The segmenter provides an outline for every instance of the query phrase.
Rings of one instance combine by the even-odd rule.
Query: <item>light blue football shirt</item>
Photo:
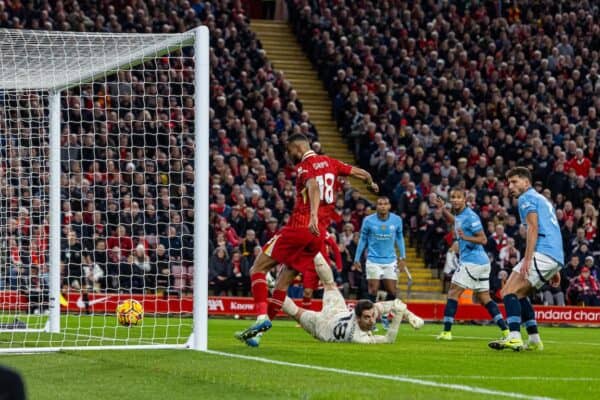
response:
[[[355,262],[359,262],[365,248],[367,248],[367,260],[374,263],[387,264],[394,262],[397,258],[395,248],[397,243],[400,254],[400,258],[405,259],[405,248],[404,243],[402,218],[394,213],[389,213],[387,220],[381,220],[378,215],[375,213],[365,218],[362,223],[359,242],[355,256]]]
[[[538,219],[538,238],[536,244],[535,251],[550,257],[559,263],[564,266],[564,258],[563,243],[560,229],[554,207],[547,199],[532,188],[531,188],[519,196],[518,201],[519,212],[522,224],[527,225],[526,218],[529,213],[537,213]]]
[[[465,207],[462,212],[455,216],[455,222],[454,226],[456,236],[458,240],[460,250],[459,259],[462,265],[465,263],[479,265],[487,265],[490,261],[482,245],[470,242],[466,240],[462,239],[458,236],[458,229],[462,230],[466,236],[473,236],[484,229],[479,217],[471,208]]]

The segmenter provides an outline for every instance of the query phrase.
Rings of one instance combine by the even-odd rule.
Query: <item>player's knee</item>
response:
[[[508,295],[515,294],[517,294],[512,286],[513,285],[508,285],[501,289],[501,296],[504,297]]]
[[[308,298],[312,298],[314,292],[312,288],[305,287],[303,293],[303,297]]]
[[[448,292],[448,298],[455,300],[458,300],[464,289],[457,287],[453,286],[455,287],[451,287]]]

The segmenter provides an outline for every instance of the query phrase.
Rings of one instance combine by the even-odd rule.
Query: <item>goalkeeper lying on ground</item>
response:
[[[282,307],[283,311],[295,319],[309,333],[319,340],[329,342],[349,342],[371,344],[394,343],[396,338],[401,321],[405,318],[416,330],[423,326],[423,320],[408,310],[407,305],[398,299],[391,301],[380,302],[374,303],[368,300],[360,300],[353,311],[348,311],[344,298],[333,281],[333,276],[329,266],[316,265],[316,270],[324,286],[323,305],[321,312],[310,311],[299,307],[287,296]],[[380,316],[389,314],[391,311],[394,315],[386,335],[374,335],[372,329]]]

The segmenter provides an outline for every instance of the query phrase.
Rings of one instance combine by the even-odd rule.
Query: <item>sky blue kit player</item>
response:
[[[526,167],[515,167],[508,172],[509,189],[512,195],[518,197],[518,206],[521,222],[527,229],[527,237],[525,254],[520,262],[513,270],[502,290],[502,294],[510,332],[506,339],[489,342],[489,347],[497,350],[510,349],[515,351],[526,350],[543,350],[543,346],[538,330],[533,307],[528,298],[532,289],[539,289],[545,284],[549,284],[557,288],[560,283],[560,272],[564,264],[564,257],[562,237],[554,208],[548,199],[535,191],[531,185],[531,173]],[[521,322],[525,325],[528,335],[528,342],[524,343],[520,333]]]
[[[458,307],[458,299],[466,289],[472,290],[479,301],[487,310],[493,320],[498,326],[502,332],[503,337],[508,336],[508,328],[496,303],[489,294],[489,279],[491,268],[489,259],[483,247],[487,241],[480,218],[466,203],[466,197],[464,191],[458,187],[450,191],[450,199],[452,212],[446,208],[443,200],[439,196],[436,200],[436,205],[442,212],[447,221],[454,224],[455,237],[459,245],[459,265],[453,275],[444,312],[444,330],[437,336],[437,340],[452,340],[451,330]]]
[[[398,274],[398,258],[396,252],[396,245],[400,254],[399,258],[402,268],[406,270],[404,263],[405,255],[405,249],[403,233],[403,222],[401,217],[390,212],[391,205],[387,197],[378,197],[376,208],[377,212],[365,218],[362,223],[359,241],[354,261],[354,266],[360,269],[360,261],[366,247],[366,273],[368,284],[369,299],[374,302],[382,280],[387,294],[386,300],[390,301],[396,298]]]

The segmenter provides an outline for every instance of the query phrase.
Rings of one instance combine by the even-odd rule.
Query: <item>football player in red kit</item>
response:
[[[263,251],[256,259],[250,271],[255,309],[258,315],[256,323],[244,331],[235,334],[236,338],[252,346],[258,345],[255,336],[270,329],[272,325],[269,315],[273,316],[280,310],[285,298],[287,287],[297,273],[304,273],[307,269],[322,268],[329,268],[320,252],[323,246],[325,231],[333,216],[336,201],[335,188],[338,176],[353,176],[366,181],[375,192],[378,188],[367,171],[349,165],[324,155],[319,155],[310,149],[310,142],[304,135],[294,134],[288,139],[287,150],[289,155],[296,164],[296,195],[294,208],[287,224],[263,246]],[[285,264],[291,272],[279,277],[277,287],[273,294],[273,299],[268,303],[268,288],[265,274],[277,264]]]

